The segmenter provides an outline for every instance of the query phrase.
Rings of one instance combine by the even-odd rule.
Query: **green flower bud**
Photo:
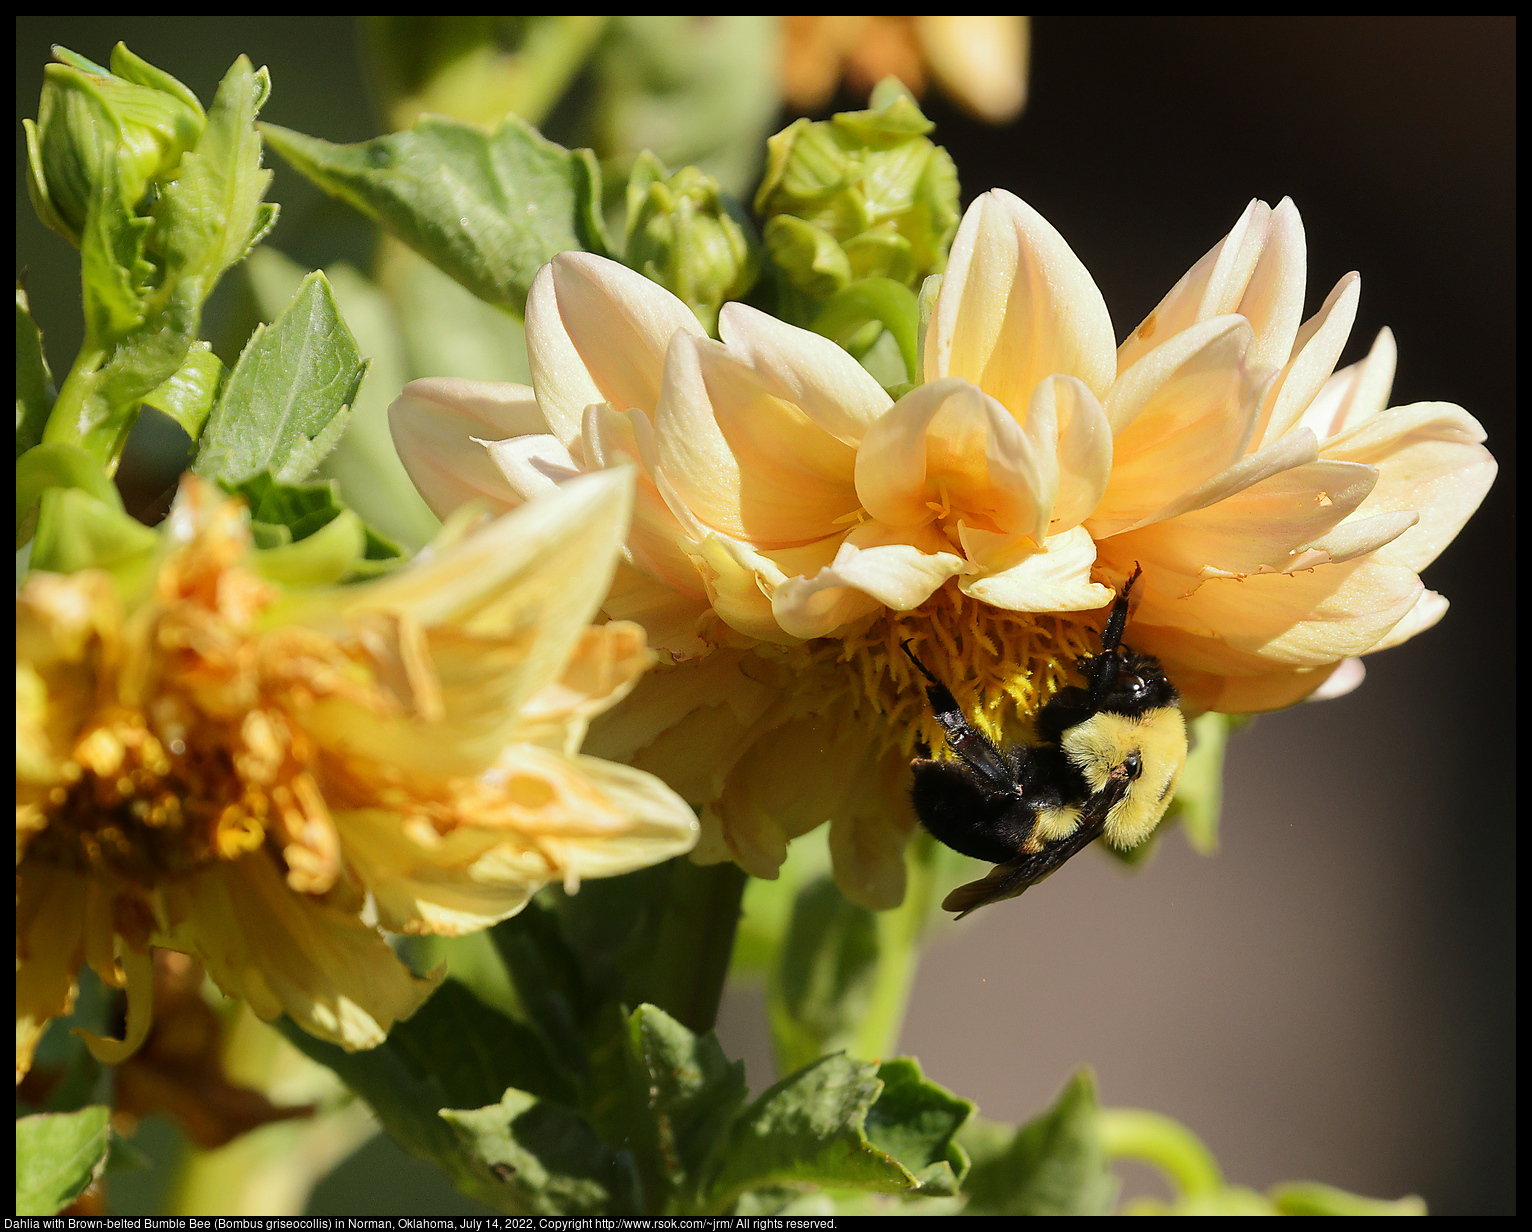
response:
[[[135,56],[120,42],[113,51],[110,71],[64,48],[54,48],[58,63],[47,66],[37,122],[25,121],[29,163],[28,185],[33,204],[44,223],[78,247],[92,206],[108,195],[130,212],[140,205],[154,183],[174,175],[183,153],[199,139],[206,119],[197,98],[179,81]]]
[[[673,292],[687,304],[711,333],[715,328],[720,307],[725,301],[742,298],[752,287],[759,271],[759,246],[749,219],[740,205],[723,192],[717,180],[693,167],[685,167],[671,175],[656,156],[646,151],[637,160],[627,188],[626,264]]]
[[[942,271],[959,220],[957,172],[949,155],[926,136],[934,127],[898,82],[884,82],[874,94],[871,110],[839,114],[824,122],[797,121],[768,141],[768,167],[755,201],[768,253],[791,288],[812,300],[820,302],[852,281],[887,276],[914,290],[926,276]]]

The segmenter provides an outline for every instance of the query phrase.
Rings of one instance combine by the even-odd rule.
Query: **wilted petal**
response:
[[[1313,430],[1320,441],[1326,441],[1362,424],[1385,409],[1395,374],[1397,351],[1391,331],[1385,328],[1379,332],[1367,357],[1331,376],[1320,392],[1303,412],[1298,424]]]
[[[1115,341],[1107,306],[1085,267],[1054,228],[1023,201],[1004,190],[990,190],[971,204],[957,232],[926,339],[924,374],[927,381],[949,376],[965,378],[1020,416],[1041,379],[1056,372],[1077,377],[1098,396],[1103,396],[1116,373]]]
[[[526,497],[509,488],[482,442],[548,431],[531,389],[520,385],[432,377],[409,383],[389,408],[389,422],[395,446],[413,483],[434,513],[443,520],[468,499],[485,499],[497,513],[513,507]]]
[[[445,969],[424,980],[410,974],[377,931],[350,914],[305,895],[294,894],[268,856],[259,854],[191,876],[166,892],[173,920],[181,924],[194,919],[196,930],[178,944],[172,929],[171,948],[182,948],[203,960],[210,976],[226,994],[246,999],[257,1014],[269,1021],[284,1012],[307,1031],[351,1051],[379,1045],[395,1022],[409,1017],[433,991]]]
[[[1329,380],[1346,342],[1355,319],[1360,290],[1360,277],[1352,272],[1339,281],[1315,316],[1303,325],[1296,338],[1291,359],[1267,392],[1256,437],[1258,443],[1270,442],[1290,430]]]
[[[1058,484],[1055,424],[1040,422],[1043,413],[1052,411],[1051,401],[1041,407],[1034,435],[1023,430],[1004,406],[966,381],[951,377],[916,387],[870,428],[856,457],[856,487],[863,506],[876,519],[893,527],[917,527],[950,514],[997,532],[1032,536],[1038,543],[1046,536]]]
[[[1000,609],[1031,612],[1096,610],[1113,601],[1113,589],[1091,582],[1091,570],[1096,558],[1096,544],[1082,526],[1048,537],[1041,551],[1012,537],[1000,536],[964,526],[960,533],[966,556],[981,572],[958,583],[965,594]]]
[[[754,371],[772,394],[801,410],[805,417],[845,444],[857,446],[867,428],[886,412],[893,401],[867,370],[831,340],[787,324],[742,303],[730,302],[722,306],[719,318],[719,335],[731,354]]]
[[[1497,473],[1497,463],[1481,443],[1486,438],[1482,426],[1462,408],[1446,403],[1417,403],[1372,415],[1322,447],[1326,457],[1374,465],[1379,471],[1379,483],[1358,512],[1362,516],[1408,511],[1418,511],[1421,520],[1384,549],[1387,561],[1420,571],[1436,559],[1482,502]]]
[[[528,297],[525,319],[533,388],[553,434],[569,447],[579,437],[584,408],[602,401],[621,411],[632,407],[651,412],[657,404],[666,350],[675,333],[706,336],[696,317],[681,300],[656,283],[618,263],[589,253],[561,252],[537,273]]]

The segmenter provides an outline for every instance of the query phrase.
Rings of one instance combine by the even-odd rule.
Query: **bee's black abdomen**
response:
[[[1033,829],[1034,817],[1019,793],[999,793],[985,787],[967,766],[959,762],[918,760],[913,763],[914,779],[911,794],[916,813],[929,832],[939,841],[962,854],[991,863],[1003,863],[1015,858]]]

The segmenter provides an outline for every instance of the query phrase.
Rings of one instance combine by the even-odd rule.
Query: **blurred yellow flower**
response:
[[[1139,562],[1142,597],[1129,628],[1132,647],[1158,656],[1189,710],[1265,711],[1359,678],[1353,657],[1397,643],[1436,622],[1446,607],[1417,577],[1476,509],[1496,471],[1478,424],[1463,409],[1439,402],[1385,410],[1394,354],[1386,330],[1366,361],[1334,373],[1356,306],[1356,276],[1346,276],[1311,321],[1302,322],[1306,261],[1297,209],[1254,202],[1231,234],[1199,263],[1119,349],[1101,292],[1059,233],[1022,201],[998,190],[976,200],[959,229],[924,338],[924,381],[897,402],[832,342],[737,303],[723,305],[715,343],[679,301],[632,271],[589,254],[562,254],[538,274],[526,308],[533,389],[436,380],[411,384],[390,411],[400,455],[438,513],[478,494],[512,505],[588,471],[630,462],[640,469],[638,509],[606,613],[643,622],[670,660],[592,730],[593,749],[657,773],[703,811],[697,860],[734,859],[753,875],[773,877],[791,839],[828,820],[836,877],[850,898],[875,908],[903,897],[902,843],[914,825],[905,763],[916,742],[943,743],[899,643],[906,641],[990,733],[1014,739],[1097,643],[1103,609]]]
[[[692,811],[656,778],[577,753],[590,718],[624,696],[652,658],[634,624],[587,625],[607,589],[631,505],[631,471],[610,469],[475,530],[461,518],[411,564],[389,577],[357,586],[285,592],[261,577],[243,505],[189,476],[164,527],[158,560],[138,583],[97,570],[29,576],[17,599],[17,1077],[25,1073],[44,1025],[70,1007],[81,962],[129,995],[125,1040],[86,1037],[98,1059],[118,1062],[141,1044],[149,1028],[154,945],[197,956],[220,987],[269,1019],[285,1012],[308,1031],[350,1049],[375,1046],[428,996],[438,977],[417,979],[396,959],[379,929],[452,935],[480,929],[517,912],[544,883],[618,874],[689,850],[698,831]]]
[[[781,72],[783,94],[792,107],[813,112],[830,103],[843,76],[851,92],[866,96],[884,77],[896,76],[918,97],[932,77],[944,93],[977,118],[1001,124],[1018,116],[1026,100],[1029,25],[1027,17],[995,15],[933,15],[911,16],[869,15],[798,15],[784,17],[784,45]]]

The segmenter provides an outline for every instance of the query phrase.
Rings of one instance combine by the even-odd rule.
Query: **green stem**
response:
[[[907,859],[907,884],[904,900],[897,909],[876,914],[879,944],[871,1003],[857,1031],[853,1052],[864,1059],[880,1060],[896,1054],[910,994],[918,965],[920,940],[924,932],[934,892],[933,840],[922,828],[910,842]]]
[[[1215,1159],[1205,1145],[1183,1125],[1163,1115],[1139,1109],[1102,1109],[1098,1114],[1098,1127],[1104,1148],[1109,1156],[1135,1158],[1159,1168],[1182,1197],[1191,1198],[1214,1195],[1223,1189],[1223,1179]]]

